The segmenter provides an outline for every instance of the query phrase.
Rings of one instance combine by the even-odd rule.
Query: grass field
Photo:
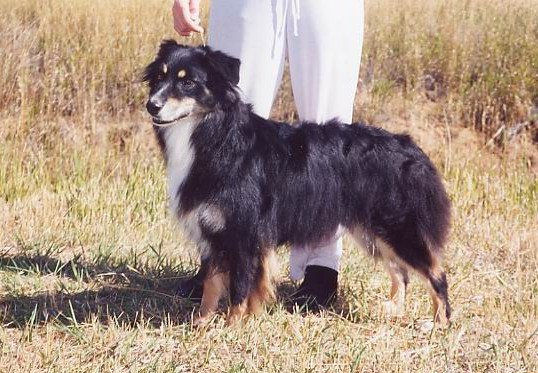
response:
[[[417,277],[411,281],[405,318],[387,321],[379,308],[391,285],[381,266],[364,257],[350,240],[346,239],[338,304],[320,315],[290,313],[283,307],[295,285],[287,279],[287,250],[280,251],[282,274],[278,301],[259,317],[227,328],[221,315],[210,326],[195,330],[188,322],[197,306],[174,296],[174,286],[197,267],[193,244],[184,240],[166,210],[164,169],[148,119],[143,116],[144,87],[137,82],[139,69],[150,60],[160,39],[172,35],[169,5],[157,0],[123,2],[113,9],[108,1],[6,0],[0,3],[0,228],[0,372],[56,371],[209,372],[538,372],[538,192],[534,110],[538,97],[538,8],[532,0],[498,1],[367,1],[367,37],[355,116],[394,131],[408,130],[431,156],[443,175],[455,208],[452,232],[446,253],[454,322],[448,330],[430,329],[430,301]],[[275,117],[295,118],[287,80],[275,104]]]

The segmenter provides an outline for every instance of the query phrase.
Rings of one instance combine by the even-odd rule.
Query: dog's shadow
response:
[[[49,323],[59,323],[65,325],[77,325],[84,322],[98,322],[105,325],[111,324],[135,326],[141,324],[159,328],[164,322],[172,326],[190,322],[198,306],[198,302],[177,296],[177,289],[181,281],[193,275],[192,271],[181,267],[165,266],[136,268],[125,266],[112,267],[106,264],[89,264],[78,260],[62,261],[47,255],[18,255],[16,256],[0,256],[0,270],[24,273],[39,270],[39,275],[45,278],[55,276],[77,280],[78,288],[87,287],[83,290],[73,291],[66,287],[60,290],[44,291],[29,295],[8,295],[0,298],[0,322],[4,327],[23,328],[33,325],[43,325]],[[293,306],[291,299],[296,286],[287,280],[279,284],[277,289],[278,300],[288,311],[305,315],[319,312]],[[353,322],[358,321],[340,300],[328,310]]]
[[[64,261],[45,255],[19,255],[17,256],[0,256],[0,270],[24,273],[38,270],[44,281],[52,275],[77,280],[77,286],[60,286],[61,290],[39,292],[31,295],[8,295],[0,298],[0,323],[6,327],[14,327],[19,328],[53,322],[69,325],[98,320],[102,324],[112,323],[134,325],[142,323],[158,327],[164,322],[172,324],[179,324],[190,321],[196,304],[187,299],[176,296],[177,285],[193,273],[183,268],[161,266],[157,268],[135,268],[126,266],[110,267],[105,264],[95,265],[81,262],[76,259]],[[68,289],[74,287],[87,289],[75,291]]]

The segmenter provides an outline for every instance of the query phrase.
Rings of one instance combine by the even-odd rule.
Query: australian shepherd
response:
[[[202,299],[198,322],[216,311],[219,301],[228,291],[230,300],[228,323],[260,310],[263,303],[274,296],[269,261],[276,247],[284,244],[315,247],[344,229],[351,234],[367,253],[382,260],[392,282],[387,311],[392,314],[402,314],[409,270],[414,271],[425,279],[431,294],[435,321],[448,324],[451,311],[448,297],[446,276],[441,264],[441,252],[446,241],[450,222],[450,202],[438,172],[430,160],[408,135],[393,134],[381,129],[358,123],[348,125],[334,119],[322,124],[307,122],[292,125],[265,119],[255,114],[251,106],[243,101],[238,88],[240,61],[210,47],[188,47],[169,40],[162,43],[155,60],[146,67],[144,77],[150,88],[147,110],[153,118],[154,131],[167,164],[169,205],[190,238],[196,242],[205,266]]]

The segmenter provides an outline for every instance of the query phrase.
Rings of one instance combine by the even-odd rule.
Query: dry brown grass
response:
[[[187,323],[195,306],[172,295],[178,280],[196,267],[192,243],[186,242],[166,213],[164,170],[147,120],[140,117],[144,92],[136,82],[138,68],[150,59],[160,38],[172,35],[168,5],[155,1],[134,1],[113,7],[106,1],[6,0],[0,3],[0,72],[0,320],[0,372],[50,371],[237,372],[245,371],[340,372],[538,372],[538,247],[538,182],[530,170],[536,162],[532,141],[522,138],[493,155],[480,136],[460,124],[482,102],[497,114],[495,101],[510,107],[510,120],[495,114],[480,117],[493,126],[527,120],[526,110],[536,92],[536,12],[532,1],[381,1],[368,3],[368,35],[361,96],[357,99],[357,116],[393,130],[408,129],[432,157],[445,177],[454,205],[454,226],[446,257],[454,311],[453,326],[445,331],[423,329],[431,308],[422,284],[413,280],[407,300],[407,315],[401,320],[386,321],[378,307],[388,292],[389,282],[381,268],[363,256],[350,240],[346,240],[339,303],[321,315],[289,314],[282,305],[293,286],[283,275],[279,302],[258,318],[227,328],[220,316],[208,328],[194,329]],[[294,116],[287,85],[278,97],[274,115],[286,118]],[[484,68],[482,77],[469,87],[466,77],[472,66]],[[425,73],[434,76],[434,91],[425,91],[422,82]],[[286,250],[281,253],[281,269],[287,268]],[[496,59],[507,54],[509,61]]]
[[[411,1],[382,0],[366,2],[366,31],[361,90],[366,91],[374,99],[368,107],[358,103],[357,118],[369,119],[395,95],[402,95],[406,98],[425,95],[447,107],[455,117],[491,136],[501,127],[508,136],[512,128],[521,129],[521,123],[535,122],[537,113],[532,111],[538,104],[538,8],[534,0],[440,1],[433,0]],[[166,37],[176,37],[171,26],[170,6],[159,0],[135,0],[113,5],[105,0],[64,2],[56,0],[4,0],[0,5],[0,48],[3,52],[0,61],[0,111],[8,111],[24,120],[62,115],[74,115],[92,121],[101,114],[118,115],[140,110],[144,89],[137,81],[140,68],[151,59],[160,40]],[[288,116],[294,112],[287,99],[278,108],[279,115]],[[183,39],[184,42],[199,43],[199,38]],[[207,13],[208,5],[202,8]]]
[[[319,316],[290,314],[281,305],[293,285],[285,277],[279,292],[280,302],[260,317],[232,327],[225,327],[221,316],[208,329],[194,330],[187,322],[195,306],[173,296],[177,280],[195,267],[191,244],[184,240],[165,211],[164,170],[147,122],[138,120],[125,123],[104,122],[98,140],[90,132],[67,122],[40,124],[37,133],[53,132],[55,140],[37,137],[28,142],[23,138],[12,139],[0,152],[1,175],[0,240],[3,244],[0,268],[0,346],[0,371],[251,371],[411,371],[536,372],[538,261],[535,225],[538,215],[536,178],[528,172],[523,158],[514,162],[474,149],[472,158],[468,153],[469,144],[481,141],[471,132],[453,132],[450,150],[442,127],[431,126],[432,114],[422,110],[407,110],[408,120],[397,118],[387,123],[404,122],[419,139],[427,133],[431,141],[422,142],[444,173],[454,205],[455,221],[447,258],[454,312],[453,325],[448,331],[421,332],[422,322],[430,317],[430,304],[422,284],[413,280],[407,302],[407,317],[397,321],[385,321],[379,306],[389,289],[389,282],[380,266],[365,258],[349,240],[345,241],[345,259],[342,270],[340,301],[334,309]],[[16,121],[7,119],[0,126],[16,131]],[[282,268],[287,268],[286,250],[281,254]]]

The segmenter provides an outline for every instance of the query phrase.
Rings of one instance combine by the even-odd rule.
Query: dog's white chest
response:
[[[169,201],[169,207],[174,215],[177,216],[180,206],[180,195],[179,190],[181,186],[185,181],[188,176],[194,160],[194,152],[190,143],[190,138],[194,128],[194,121],[186,121],[167,129],[164,138],[166,144],[167,160],[168,193]]]

